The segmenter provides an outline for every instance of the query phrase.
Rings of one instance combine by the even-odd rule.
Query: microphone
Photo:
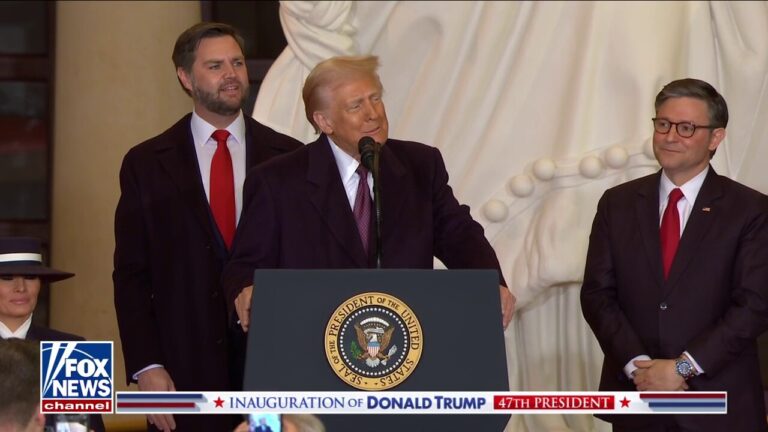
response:
[[[361,158],[361,162],[365,168],[370,171],[374,171],[374,161],[375,153],[377,153],[377,144],[374,139],[369,136],[363,136],[358,143],[358,148]]]
[[[369,136],[363,136],[358,143],[358,148],[361,159],[361,164],[372,173],[373,181],[374,222],[375,228],[376,250],[376,268],[380,269],[382,259],[381,218],[381,199],[379,185],[379,158],[381,145]]]

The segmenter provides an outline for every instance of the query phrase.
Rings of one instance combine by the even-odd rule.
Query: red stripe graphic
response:
[[[119,408],[195,408],[196,404],[193,402],[118,402],[116,406]]]

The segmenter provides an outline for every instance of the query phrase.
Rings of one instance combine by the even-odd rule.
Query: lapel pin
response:
[[[706,212],[710,212],[711,210],[711,208],[709,207],[704,207],[703,206],[702,211]]]

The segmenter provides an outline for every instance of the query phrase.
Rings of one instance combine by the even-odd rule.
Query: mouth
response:
[[[219,92],[222,93],[233,95],[234,94],[238,94],[240,93],[241,87],[239,83],[229,83],[224,85],[223,85],[219,88]]]
[[[658,146],[657,149],[659,151],[667,152],[672,153],[680,153],[680,150],[675,148],[673,148],[666,146]]]
[[[10,303],[17,306],[21,306],[26,305],[30,303],[30,299],[28,298],[25,298],[21,299],[15,299],[10,301]]]

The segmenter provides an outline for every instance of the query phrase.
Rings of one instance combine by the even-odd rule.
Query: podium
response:
[[[246,360],[244,387],[245,391],[352,391],[357,390],[430,391],[509,391],[497,272],[492,270],[351,270],[256,270],[255,275]],[[503,431],[510,415],[408,415],[319,415],[329,432],[354,430],[377,431]]]

